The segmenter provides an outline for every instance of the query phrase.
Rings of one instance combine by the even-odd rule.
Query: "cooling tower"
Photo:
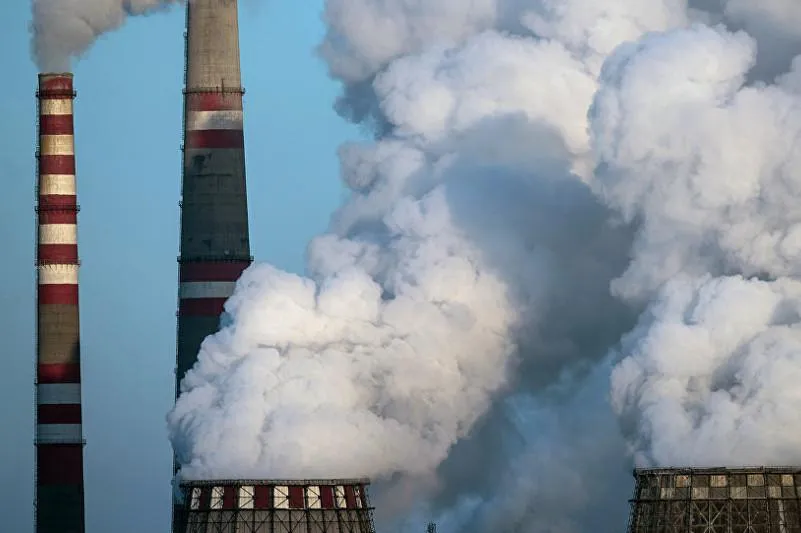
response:
[[[77,213],[73,127],[73,101],[75,97],[72,74],[39,74],[38,107],[38,198],[37,277],[38,283],[36,401],[36,532],[41,533],[82,533],[84,529],[83,441],[82,434],[78,284]]]
[[[182,484],[183,492],[186,496],[182,508],[185,518],[183,533],[375,533],[372,514],[367,492],[369,481],[364,479],[341,480],[283,480],[195,481]]]
[[[801,533],[801,468],[685,468],[681,469],[639,469],[634,471],[635,489],[628,529],[629,533]]]

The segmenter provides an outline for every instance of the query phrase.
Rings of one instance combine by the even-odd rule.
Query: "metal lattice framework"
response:
[[[183,533],[375,533],[372,513],[367,492],[368,479],[349,480],[244,480],[187,482],[180,485],[185,496],[182,509],[186,525]]]
[[[730,468],[638,469],[634,471],[635,489],[628,529],[628,533],[801,533],[801,467],[776,467],[772,468]]]

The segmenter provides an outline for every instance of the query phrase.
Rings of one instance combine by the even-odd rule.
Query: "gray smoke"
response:
[[[610,533],[624,528],[631,461],[646,464],[725,462],[768,463],[796,461],[801,437],[787,431],[799,416],[790,408],[797,364],[795,333],[801,310],[796,282],[800,245],[796,147],[801,70],[789,68],[798,43],[796,2],[645,0],[327,0],[325,14],[328,31],[319,51],[344,89],[338,109],[347,117],[376,127],[376,142],[346,145],[341,151],[342,176],[352,195],[332,218],[330,230],[310,243],[306,275],[297,277],[260,264],[246,271],[226,307],[229,316],[221,333],[208,337],[167,421],[186,478],[244,477],[373,476],[383,531],[419,531],[434,517],[444,533]],[[784,431],[769,447],[764,438]]]
[[[71,60],[80,56],[88,50],[99,36],[122,26],[128,16],[139,15],[165,8],[182,0],[32,0],[32,21],[30,26],[32,35],[32,55],[41,72],[58,72],[70,70]]]

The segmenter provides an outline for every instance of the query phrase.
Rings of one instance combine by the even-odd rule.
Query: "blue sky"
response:
[[[74,68],[77,97],[75,112],[81,270],[81,309],[87,532],[169,531],[171,455],[164,418],[173,401],[180,169],[183,9],[170,12],[132,20],[123,28],[102,38]],[[320,17],[323,0],[242,0],[240,10],[243,81],[247,91],[245,126],[252,248],[257,260],[301,272],[306,242],[326,227],[330,214],[342,197],[335,148],[345,140],[359,137],[358,131],[337,117],[331,108],[338,89],[312,51],[324,32]],[[35,270],[34,163],[36,70],[28,54],[29,3],[21,0],[0,2],[0,39],[5,97],[0,100],[0,174],[5,190],[0,202],[0,237],[3,243],[0,290],[4,369],[0,376],[0,400],[8,407],[0,410],[0,509],[4,532],[31,533],[33,519]]]

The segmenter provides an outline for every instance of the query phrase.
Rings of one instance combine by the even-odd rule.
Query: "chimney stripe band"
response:
[[[224,305],[228,298],[207,298],[205,299],[186,299],[180,300],[179,307],[179,315],[184,316],[220,316],[224,310]]]
[[[73,115],[49,115],[40,117],[39,124],[39,128],[40,135],[65,135],[72,136],[74,132],[73,119]]]
[[[61,367],[60,374],[55,375],[54,369],[50,368],[53,378],[49,384],[61,384],[78,383],[70,374],[73,366],[75,372],[79,371],[78,350],[76,344],[78,340],[72,332],[68,332],[67,334],[58,338],[45,339],[39,357],[40,375],[42,371],[41,367]],[[40,317],[43,318],[43,323],[52,323],[54,317],[58,319],[59,311],[64,311],[65,322],[72,322],[72,328],[74,331],[77,320],[72,320],[65,315],[72,314],[77,319],[77,308],[72,305],[71,309],[67,306],[58,306],[58,308],[45,306],[40,312]],[[37,383],[42,384],[47,381],[40,379]]]
[[[78,207],[74,200],[75,197],[57,196],[52,196],[40,197],[38,209],[39,224],[76,224]],[[67,204],[62,200],[68,198],[73,198],[73,203]],[[51,199],[59,198],[59,204],[51,203]]]
[[[62,245],[40,245],[38,248],[38,263],[41,265],[64,264],[78,264],[78,249],[77,244],[69,245]]]
[[[242,130],[204,130],[186,131],[186,149],[202,149],[206,148],[213,149],[243,149],[244,145],[244,136]]]
[[[38,283],[40,286],[49,285],[77,285],[79,277],[78,269],[78,265],[74,264],[50,264],[38,266]]]
[[[43,195],[39,197],[38,208],[40,215],[40,224],[53,223],[58,223],[42,220],[41,219],[42,212],[49,211],[77,211],[78,209],[76,195]],[[77,223],[75,222],[63,222],[66,223]]]
[[[38,305],[78,305],[78,284],[73,284],[67,285],[61,284],[51,285],[49,284],[39,285],[38,294]]]
[[[81,388],[79,384],[71,383],[41,383],[37,385],[37,404],[42,405],[77,404],[81,402]]]
[[[37,368],[37,378],[38,384],[80,384],[80,365],[73,363],[55,363],[53,364],[39,364]]]
[[[80,424],[37,424],[37,443],[48,443],[52,444],[61,443],[77,443],[82,442],[83,438],[82,433],[82,428]]]
[[[74,404],[39,404],[37,408],[37,423],[40,425],[48,424],[57,425],[62,425],[81,424],[82,420],[81,415],[81,405],[78,403]]]
[[[73,135],[40,135],[40,156],[74,156],[74,139]]]
[[[186,95],[186,105],[188,111],[210,111],[233,110],[243,110],[241,94],[235,93],[205,92],[190,93]]]
[[[77,244],[77,224],[41,224],[39,227],[39,244],[45,245],[54,244]]]
[[[180,284],[179,295],[180,299],[224,298],[229,298],[233,293],[237,282],[222,281],[206,282],[198,281],[200,282],[184,282]]]
[[[40,155],[39,162],[39,170],[40,174],[75,174],[75,160],[74,155]]]
[[[40,176],[38,195],[42,196],[55,195],[75,196],[76,192],[76,180],[74,175],[70,174],[44,174]]]
[[[45,98],[64,95],[64,97],[68,97],[72,98],[73,93],[72,76],[54,73],[40,76],[39,81],[39,98]]]
[[[44,444],[37,447],[37,480],[40,485],[58,485],[63,486],[68,485],[79,486],[83,484],[82,475],[82,442],[72,444],[60,444],[52,445]]]
[[[237,280],[245,269],[250,265],[250,261],[238,261],[234,262],[185,262],[180,265],[180,282],[203,281],[233,281]]]
[[[243,112],[240,110],[219,110],[217,111],[193,111],[187,114],[186,123],[186,131],[205,130],[243,130]]]
[[[51,116],[63,116],[65,115],[72,116],[73,112],[73,100],[70,98],[48,98],[40,100],[40,117]]]

